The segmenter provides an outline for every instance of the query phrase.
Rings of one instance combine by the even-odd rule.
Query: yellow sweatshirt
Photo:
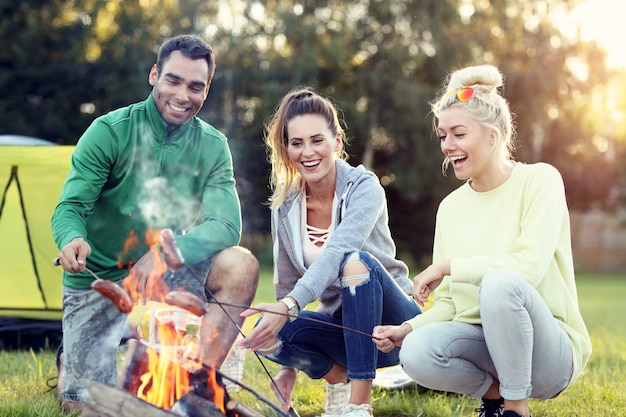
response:
[[[451,272],[434,292],[434,303],[432,307],[408,322],[414,329],[433,322],[454,321],[476,324],[481,324],[478,305],[479,286],[485,273],[494,269],[508,269],[518,273],[537,289],[561,327],[567,332],[572,342],[574,371],[570,384],[581,374],[591,353],[590,338],[579,310],[571,247],[570,223],[563,182],[560,173],[552,166],[544,163],[528,164],[517,163],[509,179],[496,189],[486,192],[475,192],[467,182],[447,196],[441,203],[437,213],[433,254],[433,262],[445,259],[451,259]]]

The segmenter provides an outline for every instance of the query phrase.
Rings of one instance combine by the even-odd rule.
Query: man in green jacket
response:
[[[153,90],[146,100],[111,112],[96,119],[80,138],[72,157],[72,165],[52,219],[53,236],[60,250],[59,261],[63,269],[63,339],[58,388],[60,400],[65,410],[81,409],[92,379],[111,386],[117,383],[116,353],[124,331],[127,316],[118,310],[110,300],[90,289],[93,279],[91,271],[103,279],[121,283],[136,305],[156,297],[155,289],[162,288],[164,282],[172,291],[182,287],[204,298],[213,296],[220,302],[250,306],[257,288],[259,269],[257,259],[247,250],[238,246],[241,235],[241,208],[235,185],[231,156],[226,137],[213,127],[196,116],[206,100],[215,68],[212,48],[198,37],[185,35],[172,38],[163,44],[148,77]],[[217,304],[211,303],[203,319],[201,330],[203,364],[219,368],[237,336],[238,330],[231,320],[241,325],[244,320],[237,309],[227,309],[229,318]],[[163,274],[154,265],[162,265],[156,248],[160,229],[172,229],[186,267]]]

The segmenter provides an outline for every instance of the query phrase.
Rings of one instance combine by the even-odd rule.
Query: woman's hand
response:
[[[295,368],[283,367],[270,383],[270,387],[285,410],[289,410],[291,403],[290,397],[297,378],[297,371]]]
[[[436,289],[441,283],[444,277],[450,274],[450,260],[445,260],[432,264],[414,278],[413,297],[419,305],[423,307],[428,300],[430,293]]]
[[[404,338],[413,330],[407,322],[400,325],[394,325],[378,326],[374,327],[373,334],[374,338],[372,339],[379,351],[386,353],[390,352],[393,348],[401,346]]]
[[[276,343],[276,334],[280,331],[287,321],[288,308],[285,304],[281,302],[275,303],[262,303],[255,306],[240,313],[241,317],[248,317],[260,312],[256,309],[262,310],[261,314],[262,318],[254,328],[241,343],[241,347],[253,350],[261,348],[267,348]],[[274,315],[272,312],[280,313]]]

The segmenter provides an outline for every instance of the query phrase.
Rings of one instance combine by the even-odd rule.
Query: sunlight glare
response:
[[[569,16],[558,16],[557,21],[563,33],[569,36],[575,35],[576,28],[580,26],[580,34],[583,41],[589,41],[594,40],[607,51],[607,66],[611,68],[626,68],[626,53],[624,53],[623,41],[626,37],[626,26],[623,21],[626,16],[626,1],[620,0],[586,0],[576,7]]]

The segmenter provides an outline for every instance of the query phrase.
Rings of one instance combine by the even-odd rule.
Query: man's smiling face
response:
[[[153,88],[152,94],[160,114],[169,126],[173,128],[184,125],[196,115],[203,105],[208,94],[210,81],[208,63],[203,59],[191,59],[185,56],[179,51],[174,51],[165,62],[160,74],[156,65],[152,67],[149,77],[150,84]]]

